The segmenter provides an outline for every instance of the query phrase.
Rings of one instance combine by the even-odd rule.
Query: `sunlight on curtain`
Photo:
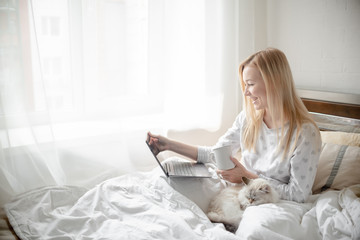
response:
[[[69,184],[89,187],[105,179],[134,170],[150,170],[155,163],[144,145],[147,129],[165,135],[168,129],[182,130],[196,128],[217,129],[220,124],[223,99],[222,74],[222,16],[221,9],[222,1],[188,0],[183,1],[167,0],[47,0],[15,1],[0,1],[0,155],[1,204],[8,201],[10,196],[41,186],[57,184]]]

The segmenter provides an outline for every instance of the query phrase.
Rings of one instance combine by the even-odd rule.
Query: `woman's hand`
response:
[[[150,146],[154,154],[156,155],[161,152],[166,150],[170,150],[170,140],[167,138],[160,135],[153,135],[152,133],[148,132],[147,134],[147,138],[146,140]]]
[[[197,159],[198,154],[198,150],[196,146],[189,145],[179,142],[173,140],[162,136],[160,135],[153,135],[152,133],[148,132],[146,141],[147,141],[154,154],[156,155],[161,152],[167,150],[175,152],[179,154],[187,157],[196,161]]]
[[[258,176],[248,171],[236,158],[232,157],[230,157],[231,161],[235,164],[235,167],[231,169],[227,170],[218,170],[216,171],[218,175],[219,175],[225,180],[234,183],[241,183],[242,181],[242,177],[245,177],[251,179],[257,178]]]

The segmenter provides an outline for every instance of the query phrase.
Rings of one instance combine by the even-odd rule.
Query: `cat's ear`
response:
[[[263,186],[259,189],[262,191],[266,193],[269,193],[270,191],[270,186],[266,185],[267,186]]]
[[[251,179],[244,177],[242,177],[242,181],[247,185],[250,183]]]

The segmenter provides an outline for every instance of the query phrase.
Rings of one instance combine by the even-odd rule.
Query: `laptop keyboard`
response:
[[[171,164],[173,165],[174,173],[177,175],[193,175],[192,166],[192,164],[187,162],[172,162]]]

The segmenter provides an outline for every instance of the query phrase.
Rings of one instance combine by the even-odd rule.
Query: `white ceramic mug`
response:
[[[230,158],[231,154],[231,146],[227,145],[229,146],[224,146],[215,148],[213,149],[215,156],[215,158],[218,169],[225,170],[231,169],[235,167],[234,163],[232,162]]]

